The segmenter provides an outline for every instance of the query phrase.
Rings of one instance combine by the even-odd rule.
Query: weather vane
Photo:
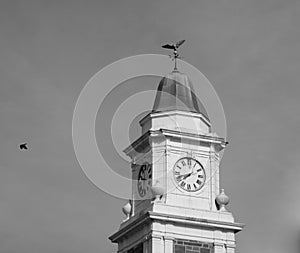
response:
[[[178,53],[178,49],[185,41],[186,40],[181,40],[176,43],[174,44],[166,44],[162,46],[162,48],[169,49],[173,49],[173,55],[170,55],[170,56],[175,62],[174,70],[177,71],[177,58],[180,58]]]

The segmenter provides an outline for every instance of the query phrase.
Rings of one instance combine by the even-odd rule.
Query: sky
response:
[[[195,66],[210,80],[223,104],[227,122],[227,137],[229,141],[221,163],[221,184],[230,198],[229,208],[233,213],[237,222],[245,223],[246,227],[237,236],[237,252],[252,253],[254,247],[256,252],[271,253],[300,253],[300,205],[299,201],[300,185],[299,159],[300,149],[300,99],[299,71],[300,67],[300,2],[296,0],[269,0],[137,1],[91,1],[1,0],[0,13],[0,174],[0,253],[49,253],[116,252],[116,247],[108,239],[118,228],[124,217],[121,210],[126,201],[109,195],[96,187],[86,178],[76,158],[72,141],[72,116],[78,96],[89,79],[100,70],[116,60],[139,54],[167,54],[160,46],[168,42],[186,39],[181,51],[185,61]],[[119,131],[132,139],[139,136],[139,132],[115,127],[115,131]],[[18,146],[23,141],[28,142],[29,150],[21,151]],[[146,79],[155,82],[153,87],[157,86],[158,79]],[[132,124],[137,122],[136,118],[132,118]],[[121,168],[129,173],[130,168]],[[153,104],[149,102],[149,111]]]

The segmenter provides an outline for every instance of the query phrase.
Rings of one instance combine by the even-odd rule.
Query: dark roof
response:
[[[152,112],[159,112],[175,110],[185,111],[199,113],[203,114],[207,119],[209,119],[206,111],[203,105],[196,95],[192,84],[188,77],[184,74],[178,71],[174,71],[162,78],[158,86],[153,108]]]

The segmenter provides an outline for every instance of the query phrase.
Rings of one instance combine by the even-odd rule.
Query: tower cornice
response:
[[[126,221],[126,223],[122,224],[120,230],[108,238],[113,242],[118,242],[121,237],[122,239],[125,234],[138,230],[141,224],[157,222],[161,222],[165,223],[166,222],[184,226],[190,226],[197,227],[200,229],[213,229],[229,231],[236,233],[242,230],[245,224],[241,223],[212,220],[200,218],[190,217],[179,215],[160,213],[158,212],[148,211],[143,213],[135,219]]]
[[[183,140],[192,140],[199,141],[204,143],[208,143],[212,144],[216,146],[218,150],[222,150],[227,144],[227,143],[224,138],[209,135],[205,135],[187,132],[167,129],[162,128],[158,130],[149,130],[140,137],[124,150],[123,152],[127,155],[131,157],[135,154],[140,150],[150,145],[149,140],[150,138],[169,137],[181,138]]]

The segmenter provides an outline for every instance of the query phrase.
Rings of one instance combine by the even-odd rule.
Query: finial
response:
[[[132,209],[131,200],[130,200],[123,206],[122,210],[123,212],[126,216],[125,220],[122,221],[124,221],[128,220],[130,217]]]
[[[162,48],[169,49],[173,49],[173,55],[169,56],[175,61],[174,71],[178,71],[177,66],[177,58],[180,58],[178,53],[178,49],[185,41],[186,40],[181,40],[176,43],[170,44],[166,44],[162,46]]]
[[[154,198],[154,201],[153,199],[152,203],[159,202],[161,198],[164,193],[164,189],[161,185],[159,181],[160,180],[156,180],[156,183],[155,184],[151,186],[151,191]]]
[[[227,211],[225,206],[228,205],[229,201],[229,198],[225,193],[224,189],[221,189],[221,193],[216,197],[216,201],[219,207],[219,211]]]

